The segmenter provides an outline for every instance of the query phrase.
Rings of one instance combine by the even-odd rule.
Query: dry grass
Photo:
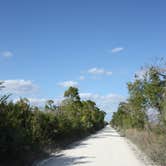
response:
[[[166,134],[162,133],[159,134],[159,133],[142,130],[141,131],[134,129],[129,129],[125,131],[125,136],[128,138],[135,144],[146,154],[155,162],[162,166],[166,166]]]

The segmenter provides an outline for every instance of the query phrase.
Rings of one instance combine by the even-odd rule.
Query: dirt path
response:
[[[78,166],[145,166],[143,162],[139,160],[126,141],[125,138],[121,137],[120,136],[115,130],[108,126],[96,134],[93,135],[89,137],[85,140],[79,142],[72,146],[68,149],[64,150],[52,157],[46,160],[42,161],[39,165],[40,166],[73,166],[71,165]]]

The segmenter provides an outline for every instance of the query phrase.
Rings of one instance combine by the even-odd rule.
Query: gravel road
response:
[[[142,160],[138,159],[138,157],[135,153],[131,148],[124,137],[121,137],[115,130],[108,126],[102,130],[95,134],[83,140],[72,145],[72,146],[65,150],[61,151],[61,152],[54,155],[50,158],[42,161],[42,162],[37,165],[39,166],[73,166],[71,165],[78,166],[145,166],[145,165]]]

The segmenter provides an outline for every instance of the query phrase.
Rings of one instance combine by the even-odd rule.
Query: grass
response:
[[[159,130],[150,131],[134,129],[129,129],[125,131],[125,136],[129,139],[135,144],[150,158],[156,163],[162,166],[166,166],[166,133],[162,132],[155,132]]]

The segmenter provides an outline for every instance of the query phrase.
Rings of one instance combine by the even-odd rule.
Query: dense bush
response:
[[[60,106],[55,106],[53,101],[49,100],[46,104],[44,111],[40,111],[38,107],[32,107],[27,99],[21,99],[15,103],[11,101],[12,102],[7,102],[8,95],[1,97],[0,104],[0,165],[17,165],[28,165],[27,162],[28,157],[32,154],[38,152],[38,151],[42,152],[45,148],[50,146],[54,147],[62,145],[67,142],[68,143],[72,141],[87,135],[100,129],[104,126],[104,119],[105,113],[97,108],[95,103],[89,100],[87,101],[81,101],[79,96],[78,89],[71,86],[65,93],[64,100]]]

